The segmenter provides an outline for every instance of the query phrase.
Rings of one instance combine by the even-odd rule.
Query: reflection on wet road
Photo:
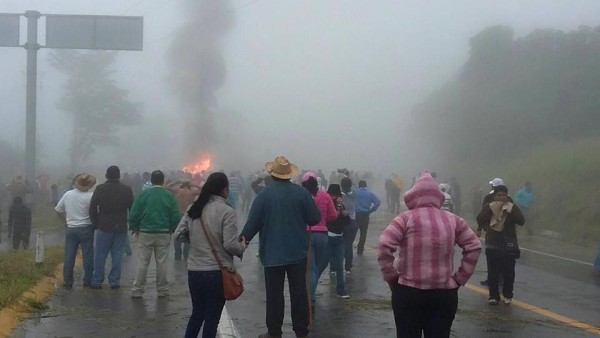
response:
[[[599,336],[600,317],[600,280],[592,275],[590,266],[534,252],[538,251],[583,262],[593,259],[594,249],[582,248],[541,237],[520,239],[521,246],[535,251],[523,250],[522,257],[516,264],[515,303],[508,305],[488,306],[486,290],[479,286],[479,281],[486,278],[485,256],[481,256],[477,269],[468,286],[459,290],[459,308],[452,330],[452,337],[595,337]],[[133,257],[126,257],[121,290],[104,289],[100,290],[83,289],[79,284],[71,291],[58,289],[49,302],[50,310],[24,322],[14,333],[12,337],[182,337],[191,309],[185,263],[171,260],[169,267],[171,294],[168,298],[158,299],[154,290],[154,270],[149,271],[147,292],[142,299],[131,299],[128,286],[132,282],[136,264],[135,252]],[[395,329],[387,285],[383,281],[376,262],[374,248],[380,233],[392,217],[382,212],[374,215],[367,242],[370,246],[363,256],[357,256],[352,274],[347,276],[347,287],[351,300],[339,299],[335,293],[335,277],[325,272],[317,290],[316,316],[311,337],[395,337]],[[263,270],[255,254],[258,245],[253,241],[239,266],[247,289],[241,298],[226,305],[230,317],[240,337],[255,337],[265,332],[265,303]],[[288,299],[284,324],[284,337],[293,337]],[[562,323],[557,316],[584,323],[586,327],[577,327],[577,323]]]

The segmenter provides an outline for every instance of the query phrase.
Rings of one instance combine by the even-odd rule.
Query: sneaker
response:
[[[485,286],[489,286],[489,281],[487,280],[482,280],[484,281],[480,281],[480,285]]]
[[[337,296],[342,299],[350,299],[350,296],[346,293],[342,293],[344,294],[338,294]]]
[[[142,294],[134,293],[132,293],[131,296],[131,298],[137,299],[141,299],[142,298]]]
[[[350,275],[351,274],[351,270],[346,270],[346,275]]]
[[[489,299],[488,302],[489,305],[497,305],[499,302],[499,300],[495,299]]]
[[[120,285],[116,284],[118,285],[112,285],[111,284],[110,289],[116,290],[114,289],[119,289],[120,287]]]
[[[73,287],[73,285],[71,284],[63,284],[63,288],[67,290],[71,290]]]
[[[503,302],[505,302],[503,303],[507,305],[511,304],[512,300],[512,298],[504,298]]]

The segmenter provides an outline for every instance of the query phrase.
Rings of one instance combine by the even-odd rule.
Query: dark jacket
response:
[[[308,235],[306,227],[319,223],[321,216],[320,212],[309,192],[304,188],[292,183],[288,180],[272,179],[274,180],[259,193],[253,203],[244,228],[240,236],[249,241],[260,231],[259,242],[260,240],[259,252],[261,261],[264,267],[274,267],[298,263],[307,257],[308,247]]]
[[[97,186],[93,194],[90,204],[89,213],[92,224],[100,230],[106,232],[117,232],[122,233],[127,231],[127,221],[128,211],[131,207],[134,199],[132,189],[118,180],[108,179],[105,183]]]
[[[9,212],[9,216],[8,223],[9,233],[14,233],[19,231],[24,230],[30,229],[31,225],[31,211],[26,205],[22,204],[15,205],[10,208]]]
[[[491,249],[503,249],[504,245],[504,238],[517,238],[516,229],[516,225],[524,225],[525,220],[521,210],[516,204],[514,204],[511,212],[509,213],[505,222],[503,230],[499,232],[488,228],[493,214],[488,202],[488,204],[485,205],[477,216],[478,230],[486,230],[485,238],[486,250]]]
[[[342,234],[345,228],[350,222],[350,218],[346,215],[344,215],[345,208],[342,201],[341,197],[334,199],[334,203],[336,208],[338,212],[338,217],[334,220],[330,222],[327,222],[327,227],[329,232],[336,234]]]

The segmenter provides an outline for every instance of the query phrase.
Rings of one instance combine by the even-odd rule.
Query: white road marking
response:
[[[222,338],[241,338],[241,336],[237,330],[231,318],[228,314],[226,307],[224,307],[221,316],[219,323],[218,330],[219,336]]]
[[[530,252],[535,253],[540,255],[544,255],[550,257],[576,263],[589,266],[594,266],[594,264],[592,263],[569,258],[556,255],[531,249],[523,248],[525,247],[520,247],[521,250]],[[485,243],[484,240],[480,238],[480,242]],[[484,244],[484,248],[485,248],[485,244]]]
[[[534,250],[521,247],[520,249],[524,251],[528,251],[534,253],[551,257],[563,260],[581,264],[591,266],[595,265],[592,263],[586,262],[574,259],[564,257],[551,254]]]

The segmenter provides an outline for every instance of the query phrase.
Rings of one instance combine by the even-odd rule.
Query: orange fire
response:
[[[182,170],[187,173],[194,174],[200,173],[201,171],[209,169],[211,164],[211,159],[209,156],[205,155],[206,156],[203,156],[198,160],[188,165],[183,167]]]

